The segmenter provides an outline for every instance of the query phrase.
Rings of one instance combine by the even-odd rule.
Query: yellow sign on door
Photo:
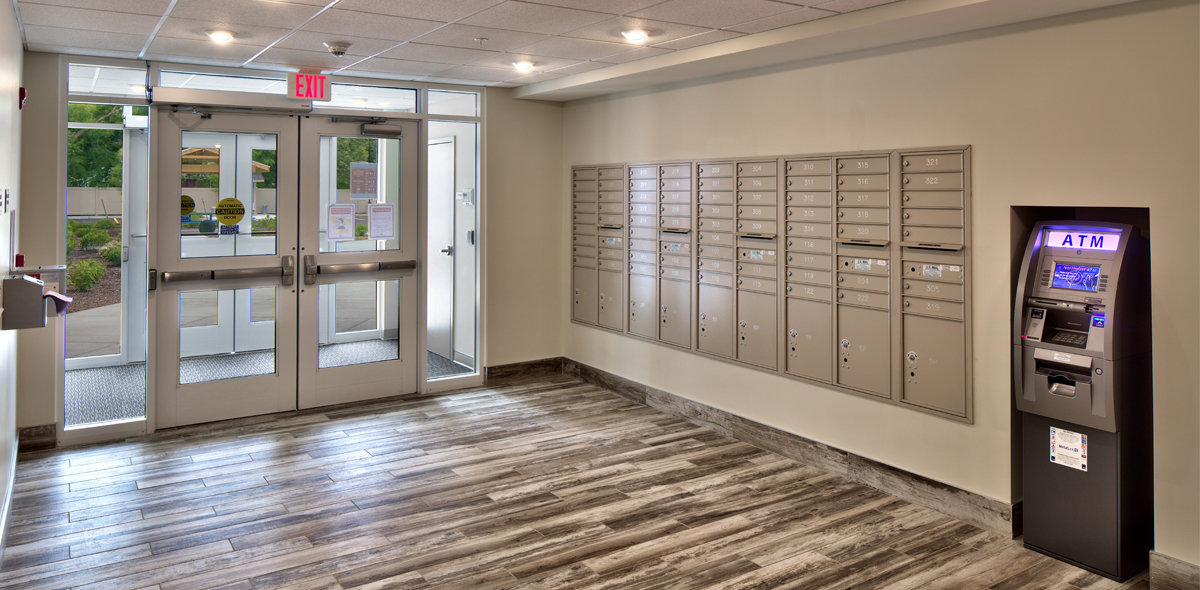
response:
[[[181,216],[188,215],[192,213],[195,209],[195,203],[193,198],[187,195],[181,195]]]
[[[245,209],[243,204],[235,198],[229,197],[220,200],[217,204],[214,210],[214,214],[221,225],[233,225],[242,220],[245,214]]]

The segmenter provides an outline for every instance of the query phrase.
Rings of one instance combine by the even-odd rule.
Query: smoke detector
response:
[[[350,46],[350,42],[340,41],[328,41],[323,43],[329,53],[336,57],[341,57],[345,55]]]

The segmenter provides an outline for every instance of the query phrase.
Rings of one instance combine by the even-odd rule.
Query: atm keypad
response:
[[[1060,330],[1046,341],[1050,343],[1081,348],[1085,348],[1087,341],[1087,334]]]

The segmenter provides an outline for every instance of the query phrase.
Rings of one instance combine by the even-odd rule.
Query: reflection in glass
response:
[[[319,209],[315,214],[319,220],[319,252],[351,252],[395,250],[399,248],[400,206],[400,140],[353,137],[321,137],[319,145]]]
[[[277,137],[271,134],[184,131],[182,136],[180,213],[181,258],[268,255],[276,253]]]
[[[275,322],[276,312],[275,287],[260,287],[241,289],[186,291],[179,293],[179,384],[186,384],[276,373],[276,339]]]
[[[400,280],[349,282],[319,285],[318,296],[318,369],[399,359],[399,327],[400,305],[399,294]]]
[[[478,116],[479,92],[438,90],[430,89],[428,93],[428,106],[427,110],[429,114],[440,115],[466,116],[471,117]]]

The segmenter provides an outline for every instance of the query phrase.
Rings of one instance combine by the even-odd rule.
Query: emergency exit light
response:
[[[328,101],[332,100],[331,91],[331,84],[329,76],[322,74],[293,73],[288,73],[287,82],[287,96],[292,99],[311,101]]]
[[[1091,250],[1114,251],[1118,249],[1120,234],[1109,232],[1091,232],[1084,230],[1071,231],[1057,230],[1048,231],[1047,240],[1047,246],[1057,248],[1069,248],[1079,250]]]

